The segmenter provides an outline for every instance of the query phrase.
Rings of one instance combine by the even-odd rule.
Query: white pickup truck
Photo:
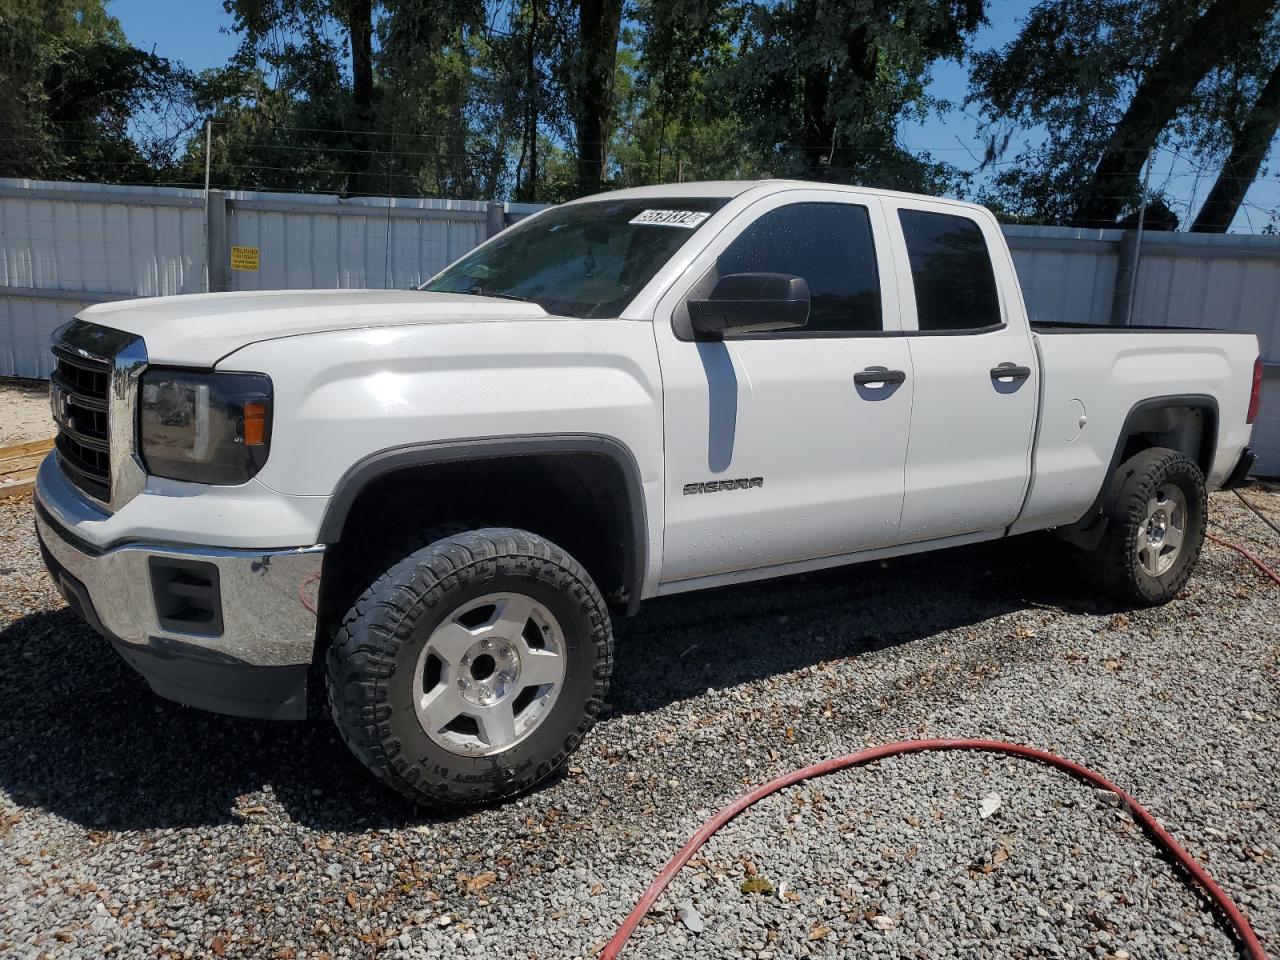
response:
[[[475,802],[513,795],[551,777],[588,731],[604,700],[612,666],[612,615],[634,614],[645,598],[1051,529],[1082,552],[1104,588],[1135,604],[1164,603],[1184,586],[1203,544],[1207,491],[1240,483],[1253,459],[1247,447],[1261,379],[1254,336],[1185,330],[1030,325],[1009,252],[993,215],[976,205],[867,189],[772,181],[695,183],[619,191],[545,210],[489,240],[416,290],[234,292],[93,305],[55,334],[52,394],[58,445],[39,472],[35,516],[48,568],[67,600],[161,695],[201,708],[256,717],[303,718],[309,678],[324,674],[332,716],[353,752],[390,786],[420,801]]]

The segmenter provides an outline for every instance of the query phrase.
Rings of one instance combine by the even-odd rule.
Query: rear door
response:
[[[904,328],[915,378],[899,540],[904,543],[999,529],[1011,524],[1020,511],[1029,480],[1037,401],[1039,369],[1011,259],[994,219],[961,206],[893,198],[884,202],[901,262],[907,267],[899,272]],[[1002,258],[996,270],[993,255]]]
[[[845,554],[895,543],[902,500],[912,382],[907,341],[898,333],[897,289],[880,202],[873,196],[798,189],[770,195],[745,210],[702,252],[658,307],[655,329],[663,378],[667,489],[662,579],[666,583]],[[804,277],[811,291],[811,312],[805,328],[761,333],[728,332],[722,341],[694,340],[689,324],[686,300],[705,296],[719,276],[749,272],[785,273]]]

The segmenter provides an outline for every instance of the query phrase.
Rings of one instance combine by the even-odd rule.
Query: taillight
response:
[[[1263,368],[1261,358],[1255,359],[1250,397],[1246,421],[1247,425],[1253,423],[1259,411],[1260,405]]]

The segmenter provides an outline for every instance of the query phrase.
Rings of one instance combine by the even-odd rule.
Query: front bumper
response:
[[[198,708],[240,716],[298,720],[306,716],[306,686],[316,638],[316,609],[324,546],[277,550],[250,550],[134,542],[101,549],[74,535],[45,504],[39,484],[36,493],[36,525],[45,564],[69,605],[107,639],[160,696]],[[199,605],[216,606],[216,618],[192,619],[188,629],[175,619],[172,596],[182,605],[184,592],[196,591]],[[211,587],[195,587],[206,570]]]

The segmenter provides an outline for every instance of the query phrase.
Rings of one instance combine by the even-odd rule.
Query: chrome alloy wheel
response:
[[[1137,541],[1137,557],[1140,567],[1151,577],[1161,576],[1172,567],[1180,555],[1187,522],[1187,502],[1182,490],[1175,484],[1167,483],[1157,488],[1148,502],[1145,519],[1139,529]]]
[[[454,609],[431,634],[419,656],[414,675],[414,703],[418,721],[431,740],[450,752],[465,756],[486,756],[505,751],[528,737],[550,712],[562,688],[566,669],[566,644],[560,624],[544,605],[521,593],[494,593],[470,600]]]

